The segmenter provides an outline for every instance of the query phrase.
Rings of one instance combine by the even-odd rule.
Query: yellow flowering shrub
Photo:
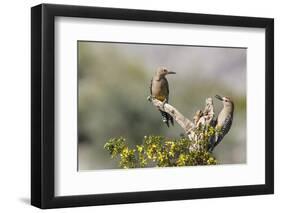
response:
[[[107,141],[104,147],[109,153],[111,157],[119,161],[119,166],[122,168],[128,168],[159,167],[170,167],[185,166],[208,165],[213,165],[217,164],[217,160],[215,158],[207,149],[210,137],[214,136],[215,132],[214,128],[209,127],[207,128],[200,128],[196,129],[195,134],[200,135],[201,140],[192,141],[185,137],[176,138],[172,139],[161,136],[144,136],[143,142],[135,147],[130,148],[126,142],[126,139],[122,137],[116,138],[112,138]],[[191,147],[195,144],[194,143],[199,144],[200,148],[195,149]]]

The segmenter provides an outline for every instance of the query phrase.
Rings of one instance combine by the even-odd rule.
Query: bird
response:
[[[166,75],[171,74],[177,74],[174,72],[170,71],[166,68],[165,67],[161,67],[157,69],[157,70],[151,81],[150,87],[150,91],[151,97],[152,97],[162,102],[164,103],[162,104],[168,103],[169,99],[169,86],[168,82],[166,78]],[[161,110],[159,110],[162,116],[162,120],[168,127],[170,126],[169,124],[170,122],[173,126],[174,124],[174,122],[172,116],[171,116],[167,113]]]
[[[215,122],[215,128],[217,132],[216,131],[215,136],[210,139],[210,142],[208,148],[209,152],[212,152],[214,149],[222,140],[229,131],[232,125],[234,110],[234,104],[232,100],[228,97],[222,97],[218,95],[215,95],[215,97],[219,100],[223,102],[223,107],[218,116]]]

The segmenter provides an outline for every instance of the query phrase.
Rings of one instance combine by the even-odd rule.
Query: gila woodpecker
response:
[[[163,102],[163,104],[168,103],[169,97],[169,85],[167,80],[165,76],[169,74],[176,74],[175,72],[169,71],[165,68],[161,67],[160,69],[159,67],[151,81],[150,89],[150,93],[152,97],[157,99],[158,100]],[[169,123],[170,121],[173,126],[174,124],[173,119],[169,114],[165,112],[160,110],[160,112],[162,116],[162,120],[169,128]]]
[[[210,143],[208,149],[211,153],[215,147],[221,142],[224,137],[229,131],[231,127],[233,119],[234,105],[233,101],[228,97],[222,97],[218,95],[214,96],[219,100],[223,102],[223,107],[217,118],[216,122],[215,123],[215,128],[218,132],[219,131],[212,139],[211,137]]]

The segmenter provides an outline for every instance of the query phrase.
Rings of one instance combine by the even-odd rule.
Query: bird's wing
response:
[[[153,79],[151,79],[150,86],[149,85],[150,91],[150,95],[152,95],[152,87]]]
[[[227,134],[231,127],[232,123],[232,115],[228,115],[225,120],[221,128],[221,133],[218,135],[215,146],[219,144],[225,135]]]
[[[169,98],[169,84],[167,79],[165,77],[164,79],[167,91],[166,103],[167,102],[168,104]]]
[[[221,130],[224,136],[225,135],[228,133],[228,132],[232,124],[232,115],[228,115],[225,120],[224,123],[224,124]]]

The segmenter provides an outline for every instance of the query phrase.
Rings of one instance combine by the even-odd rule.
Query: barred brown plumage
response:
[[[215,127],[218,132],[219,130],[219,133],[216,133],[215,137],[211,138],[208,150],[211,152],[212,152],[215,147],[221,142],[224,137],[229,131],[232,125],[234,109],[234,104],[232,100],[228,97],[222,97],[218,95],[214,96],[221,101],[223,102],[223,108],[219,114],[215,123]]]

